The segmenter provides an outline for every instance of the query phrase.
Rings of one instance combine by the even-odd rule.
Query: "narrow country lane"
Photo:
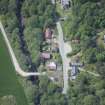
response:
[[[68,79],[69,79],[68,75],[68,71],[70,68],[69,64],[70,60],[71,59],[67,57],[67,53],[69,53],[73,50],[72,49],[70,45],[67,47],[66,48],[66,43],[64,41],[63,37],[63,33],[62,28],[60,22],[55,23],[57,24],[57,28],[59,36],[58,34],[58,41],[60,53],[62,58],[63,66],[63,75],[64,85],[63,90],[63,94],[66,94],[68,89]]]
[[[59,21],[58,23],[57,21],[56,26],[57,24],[58,35],[59,33],[58,38],[58,42],[59,46],[60,54],[62,58],[63,66],[63,78],[64,82],[63,93],[66,94],[68,89],[68,81],[69,79],[68,74],[68,70],[72,69],[71,68],[69,65],[69,64],[71,61],[71,59],[67,57],[67,54],[72,52],[72,49],[71,44],[68,44],[64,42],[63,35],[62,27]],[[96,77],[99,77],[101,75],[88,71],[86,71],[88,73]],[[79,70],[85,72],[85,70],[84,70],[80,68],[79,69]]]
[[[6,33],[2,24],[0,20],[0,28],[5,41],[9,51],[13,64],[17,73],[24,77],[33,76],[45,75],[45,72],[41,73],[37,72],[24,72],[21,68],[17,60],[13,50],[7,37]]]

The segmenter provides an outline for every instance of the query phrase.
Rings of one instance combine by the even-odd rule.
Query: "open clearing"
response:
[[[28,105],[27,102],[24,92],[24,91],[18,80],[17,76],[15,72],[14,67],[10,58],[10,56],[5,43],[2,35],[0,31],[0,97],[2,97],[8,95],[14,95],[16,98],[17,103],[19,103],[16,105]]]

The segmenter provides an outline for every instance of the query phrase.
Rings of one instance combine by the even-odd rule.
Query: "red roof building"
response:
[[[52,58],[51,57],[51,54],[47,52],[43,52],[42,54],[41,52],[41,58],[48,59]]]
[[[47,28],[45,31],[45,39],[51,39],[52,37],[52,32],[50,28]]]
[[[55,62],[51,62],[46,66],[51,70],[56,70],[57,68],[57,66]]]

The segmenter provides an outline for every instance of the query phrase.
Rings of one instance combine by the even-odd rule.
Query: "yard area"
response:
[[[49,77],[53,77],[54,81],[54,83],[61,87],[63,86],[63,71],[62,70],[50,71],[52,70],[47,70],[47,75],[48,73]]]
[[[48,76],[52,81],[60,86],[64,85],[61,83],[63,83],[62,80],[63,82],[62,78],[63,80],[62,66],[62,62],[61,55],[60,55],[58,43],[57,36],[58,35],[56,27],[55,29],[47,28],[46,29],[44,35],[45,41],[44,39],[41,47],[42,48],[41,53],[40,60],[41,58],[41,64],[39,68],[40,73],[41,72],[46,71]]]
[[[5,43],[1,33],[0,34],[0,98],[7,95],[13,95],[16,99],[17,105],[28,105],[27,102],[27,100],[25,96],[24,91],[21,85],[18,80],[17,76],[14,69],[15,69],[13,66],[13,65],[10,58],[9,53],[8,51]]]

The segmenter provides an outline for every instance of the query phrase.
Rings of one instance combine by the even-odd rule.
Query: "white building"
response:
[[[105,34],[104,36],[104,44],[105,42]]]
[[[56,2],[56,0],[51,0],[52,4],[55,4]]]
[[[66,9],[70,7],[70,0],[60,0],[61,4],[64,9]]]
[[[76,66],[72,66],[71,73],[71,80],[77,79],[76,78],[76,77],[78,73],[78,67]]]

